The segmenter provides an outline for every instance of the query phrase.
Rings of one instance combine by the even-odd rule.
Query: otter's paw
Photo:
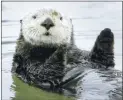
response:
[[[113,66],[115,65],[114,60],[114,50],[113,52],[114,46],[114,36],[111,30],[112,29],[106,28],[103,30],[102,30],[97,38],[94,46],[90,54],[91,61],[105,65],[106,67]]]
[[[109,50],[113,49],[114,37],[113,33],[112,33],[111,29],[107,28],[103,29],[105,30],[102,30],[98,38],[98,41],[95,42],[98,42],[101,47],[101,49],[108,51],[111,51]]]

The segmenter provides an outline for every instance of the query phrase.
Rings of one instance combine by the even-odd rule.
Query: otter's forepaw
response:
[[[90,57],[92,61],[101,63],[102,64],[108,67],[109,66],[114,66],[115,65],[114,62],[114,50],[113,52],[114,46],[114,36],[111,30],[112,29],[106,28],[105,29],[101,31],[99,36],[98,36],[94,46],[90,54]]]
[[[106,53],[112,53],[113,51],[114,46],[113,48],[114,44],[114,36],[111,30],[112,29],[106,28],[100,32],[100,34],[97,39],[95,43],[94,50],[95,52],[95,50],[98,51],[100,50]]]
[[[113,45],[114,40],[114,36],[111,30],[112,29],[106,28],[103,30],[102,30],[100,34],[98,40],[100,40],[95,42],[99,42],[102,47],[102,48],[106,49],[107,47],[107,49]]]

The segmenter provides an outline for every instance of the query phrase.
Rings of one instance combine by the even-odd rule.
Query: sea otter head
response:
[[[33,45],[43,45],[41,44],[59,45],[57,46],[64,44],[72,42],[70,41],[72,32],[72,24],[70,19],[66,17],[63,17],[60,13],[55,10],[51,9],[42,9],[34,13],[31,13],[23,18],[21,24],[22,22],[22,34],[25,40],[26,41],[32,44]]]

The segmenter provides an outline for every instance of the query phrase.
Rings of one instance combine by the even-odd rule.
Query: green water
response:
[[[13,76],[13,81],[14,81],[12,86],[11,87],[15,92],[15,97],[12,97],[12,100],[74,100],[74,98],[72,97],[68,97],[61,94],[54,93],[45,91],[35,87],[29,85],[25,83],[19,79],[15,76]]]

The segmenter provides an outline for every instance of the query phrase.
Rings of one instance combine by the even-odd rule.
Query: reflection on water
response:
[[[11,98],[13,99],[11,100],[75,100],[71,97],[66,97],[62,95],[49,92],[44,91],[38,88],[31,86],[30,86],[27,84],[23,82],[15,76],[12,77],[14,82],[13,82],[12,86],[11,86],[14,91],[16,91],[15,96]]]

